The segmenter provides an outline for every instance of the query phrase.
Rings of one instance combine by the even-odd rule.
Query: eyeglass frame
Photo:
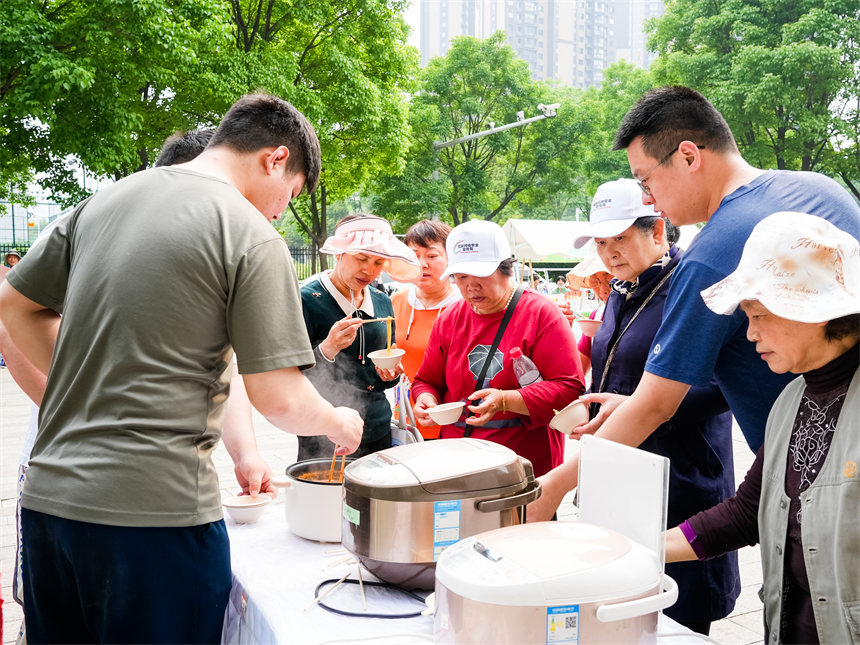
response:
[[[644,183],[655,170],[667,162],[680,148],[681,142],[671,151],[666,155],[642,177],[640,179],[636,179],[636,183],[647,197],[651,197],[652,196],[650,188]],[[696,147],[701,150],[707,147],[704,145],[696,144]]]

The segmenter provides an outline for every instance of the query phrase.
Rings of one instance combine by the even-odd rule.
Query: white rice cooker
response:
[[[524,522],[524,506],[539,497],[541,487],[534,477],[531,463],[500,444],[472,438],[456,438],[402,445],[368,455],[347,466],[344,473],[343,527],[342,544],[380,579],[409,588],[433,589],[436,562],[447,547],[468,536]]]
[[[656,643],[658,612],[674,603],[678,594],[675,582],[663,573],[656,553],[611,530],[580,522],[542,522],[498,529],[464,539],[441,554],[436,569],[434,639],[436,643],[543,645],[562,643]]]

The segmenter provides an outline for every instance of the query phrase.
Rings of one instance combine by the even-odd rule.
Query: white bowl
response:
[[[603,320],[594,320],[587,318],[580,318],[575,320],[580,326],[585,336],[592,338],[595,336]]]
[[[249,524],[257,522],[264,512],[266,505],[271,502],[271,498],[266,494],[252,496],[248,495],[234,496],[229,497],[222,500],[222,504],[233,521],[238,524]]]
[[[574,428],[586,423],[589,419],[589,412],[587,404],[576,400],[569,404],[555,415],[549,424],[550,427],[563,433],[569,435]]]
[[[439,425],[449,425],[455,423],[459,418],[462,412],[465,403],[461,401],[459,402],[452,402],[439,405],[432,408],[428,408],[427,411],[433,421]]]
[[[382,369],[394,369],[400,361],[401,357],[405,354],[405,350],[397,348],[392,348],[389,353],[387,349],[377,350],[369,353],[368,356],[376,366]]]

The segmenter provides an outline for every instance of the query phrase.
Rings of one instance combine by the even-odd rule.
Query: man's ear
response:
[[[658,217],[656,221],[654,222],[653,237],[656,246],[661,246],[666,236],[666,222],[662,217]]]
[[[266,174],[283,174],[290,154],[289,149],[283,145],[272,149],[268,149],[263,155],[263,161]]]
[[[689,165],[691,170],[697,170],[700,168],[702,161],[701,149],[696,144],[691,141],[685,140],[680,143],[678,149],[685,162]]]

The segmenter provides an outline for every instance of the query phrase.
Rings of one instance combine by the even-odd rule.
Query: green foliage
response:
[[[93,176],[118,178],[150,166],[165,138],[175,130],[213,126],[237,97],[262,89],[289,100],[305,113],[318,130],[323,150],[323,183],[328,194],[340,199],[360,189],[371,173],[399,170],[407,135],[407,94],[417,66],[417,51],[406,46],[407,28],[401,16],[406,0],[101,0],[94,2],[83,0],[3,0],[0,4],[0,132],[5,142],[0,148],[0,200],[14,192],[20,199],[28,181],[37,175],[62,203],[72,203],[84,196],[67,162],[73,158]],[[308,234],[318,236],[326,224],[308,220]],[[300,208],[313,207],[314,200],[303,199]],[[320,192],[315,203],[325,203]]]
[[[482,217],[502,223],[510,217],[533,219],[574,219],[589,211],[591,198],[599,184],[630,174],[624,151],[611,152],[613,137],[624,114],[653,83],[649,73],[622,62],[605,70],[603,85],[583,91],[559,85],[531,81],[523,61],[516,59],[499,34],[488,40],[459,39],[445,58],[433,60],[420,79],[420,89],[413,100],[410,114],[411,144],[403,172],[380,177],[375,186],[374,211],[391,219],[404,229],[419,219],[435,215],[456,224],[471,217]],[[556,117],[485,137],[433,154],[433,141],[446,141],[514,121],[517,110],[524,109],[526,118],[534,115],[537,103],[551,104],[562,103]],[[434,170],[438,170],[439,178],[433,179]]]
[[[317,193],[291,203],[291,212],[302,233],[318,248],[327,236],[329,200],[341,200],[360,190],[370,177],[381,172],[396,172],[402,166],[408,131],[408,96],[418,64],[417,52],[406,45],[408,29],[402,18],[405,0],[316,0],[312,2],[273,0],[229,0],[235,48],[222,62],[227,68],[215,77],[226,85],[215,89],[214,93],[231,99],[224,108],[239,94],[260,88],[288,99],[313,122],[321,142],[323,163],[322,181]]]
[[[697,0],[669,0],[665,15],[650,23],[651,45],[661,56],[652,68],[660,83],[679,83],[695,87],[704,93],[726,117],[747,160],[757,166],[824,171],[857,181],[860,174],[858,162],[858,101],[860,97],[860,4],[855,0],[731,0],[704,3]]]
[[[69,204],[84,196],[66,161],[75,157],[93,176],[118,178],[147,166],[165,137],[175,130],[196,125],[196,119],[172,108],[177,90],[194,81],[204,72],[206,53],[227,35],[222,5],[215,0],[102,0],[98,2],[48,0],[36,3],[29,0],[4,0],[0,5],[0,130],[5,134],[0,166],[5,174],[16,167],[27,166],[20,176],[25,182],[35,174],[47,175],[40,181],[52,190],[55,198]]]
[[[527,63],[517,58],[500,31],[484,41],[469,37],[456,38],[446,56],[432,60],[419,77],[419,89],[412,100],[410,118],[411,133],[406,165],[401,173],[381,177],[377,183],[373,210],[406,226],[423,217],[443,214],[455,225],[472,217],[495,219],[510,205],[521,202],[536,206],[547,201],[547,195],[567,184],[572,170],[578,163],[577,146],[592,128],[589,121],[582,119],[575,105],[566,99],[572,91],[532,81]],[[563,103],[556,117],[463,142],[434,151],[434,143],[447,142],[517,121],[517,113],[523,111],[525,119],[538,115],[537,104]]]

